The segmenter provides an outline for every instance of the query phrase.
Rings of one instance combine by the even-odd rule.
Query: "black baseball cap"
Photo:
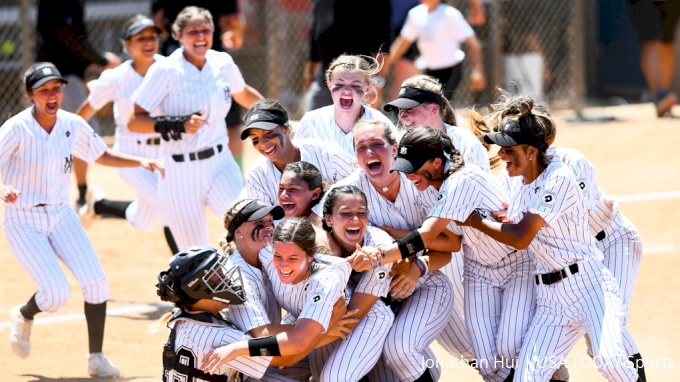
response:
[[[403,86],[401,88],[397,99],[388,103],[384,107],[385,111],[389,112],[395,109],[411,109],[420,105],[426,102],[431,102],[436,103],[441,106],[443,102],[443,100],[441,96],[435,93],[413,87]]]
[[[276,110],[258,110],[249,114],[246,119],[246,128],[241,134],[241,139],[246,140],[249,136],[248,130],[251,128],[255,128],[265,130],[272,130],[281,125],[288,123],[288,118],[282,111]]]
[[[228,238],[233,238],[234,233],[244,222],[255,221],[260,219],[271,213],[274,220],[280,220],[285,216],[285,212],[281,206],[272,206],[260,200],[253,200],[241,209],[231,222],[230,222],[228,230]]]
[[[161,32],[160,28],[158,28],[152,20],[148,18],[141,18],[131,24],[126,30],[122,39],[126,40],[140,33],[144,30],[148,28],[154,28],[159,35]]]
[[[397,157],[390,171],[390,172],[399,171],[408,174],[414,173],[424,165],[428,160],[443,156],[440,152],[431,148],[422,147],[420,146],[400,145],[399,148]]]
[[[64,83],[69,83],[61,74],[55,65],[51,63],[46,62],[37,65],[34,70],[26,75],[25,80],[25,85],[27,90],[38,88],[46,83],[51,80],[57,79]]]
[[[522,130],[518,123],[514,121],[506,121],[503,126],[503,130],[500,132],[490,133],[484,135],[484,141],[489,144],[495,144],[502,147],[517,146],[515,145],[526,144],[535,147],[544,153],[548,149],[549,145],[543,141],[529,133]]]

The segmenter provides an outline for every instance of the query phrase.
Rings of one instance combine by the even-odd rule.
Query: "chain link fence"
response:
[[[514,92],[529,93],[558,107],[574,107],[579,109],[584,97],[583,28],[579,23],[583,17],[582,0],[486,0],[487,23],[474,28],[482,44],[488,87],[481,95],[468,92],[469,62],[463,62],[463,79],[453,100],[455,107],[487,105],[498,97],[496,86]],[[309,54],[309,32],[313,0],[238,0],[247,23],[243,48],[230,53],[240,68],[247,83],[259,90],[267,97],[280,99],[295,120],[302,117],[304,102],[303,68]],[[0,122],[28,106],[23,87],[22,74],[34,59],[36,35],[35,28],[37,0],[0,0],[0,89]],[[88,38],[98,50],[112,52],[124,56],[119,36],[122,26],[127,19],[139,13],[151,16],[151,1],[85,0],[85,15]],[[114,127],[109,108],[98,113],[103,135],[112,135]],[[445,0],[466,14],[468,5],[467,0]],[[96,77],[97,71],[88,71],[89,78]]]

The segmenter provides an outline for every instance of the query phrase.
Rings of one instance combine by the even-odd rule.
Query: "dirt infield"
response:
[[[146,333],[146,328],[168,308],[149,305],[159,304],[154,285],[159,271],[166,268],[169,254],[160,224],[150,232],[137,231],[123,221],[105,219],[94,223],[88,233],[100,257],[111,288],[109,312],[117,315],[108,317],[104,349],[111,360],[121,368],[124,381],[159,381],[161,373],[161,349],[167,335],[166,330],[153,334]],[[556,144],[581,150],[596,167],[598,180],[604,191],[611,195],[647,194],[680,191],[680,178],[673,165],[680,163],[680,154],[675,141],[680,135],[680,119],[656,119],[652,105],[587,110],[588,115],[614,114],[620,120],[604,124],[567,124],[564,120],[569,113],[558,113],[559,129]],[[620,209],[639,227],[644,243],[645,255],[633,298],[628,326],[635,339],[646,362],[648,381],[677,381],[680,365],[680,332],[677,328],[680,306],[676,293],[680,288],[680,279],[677,275],[680,252],[680,231],[670,218],[680,215],[679,197],[677,193],[663,200],[662,195],[646,195],[652,200],[621,202]],[[68,270],[72,295],[67,305],[55,314],[40,313],[32,334],[32,355],[26,359],[20,359],[12,353],[7,342],[9,315],[11,307],[26,301],[35,291],[35,287],[9,250],[4,234],[0,232],[0,262],[4,268],[0,293],[0,369],[5,370],[3,381],[91,381],[86,372],[87,339],[80,288]],[[122,182],[114,170],[96,165],[91,168],[90,184],[99,184],[111,199],[126,199],[134,197],[133,191]],[[585,345],[581,340],[567,359],[573,381],[604,381],[585,351]],[[442,381],[481,381],[475,370],[451,359],[438,345],[433,345],[444,369]],[[224,232],[221,219],[209,213],[211,243],[216,246]]]

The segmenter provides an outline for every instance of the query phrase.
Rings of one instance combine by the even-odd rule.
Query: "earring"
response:
[[[242,235],[240,235],[239,238],[242,239],[245,237]]]

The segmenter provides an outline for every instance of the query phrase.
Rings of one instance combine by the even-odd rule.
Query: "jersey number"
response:
[[[191,350],[183,346],[178,349],[176,353],[178,358],[177,358],[179,363],[193,369],[196,368],[196,357],[192,350]],[[171,382],[193,382],[193,377],[191,380],[186,374],[178,373],[175,369],[173,372],[173,377]]]

